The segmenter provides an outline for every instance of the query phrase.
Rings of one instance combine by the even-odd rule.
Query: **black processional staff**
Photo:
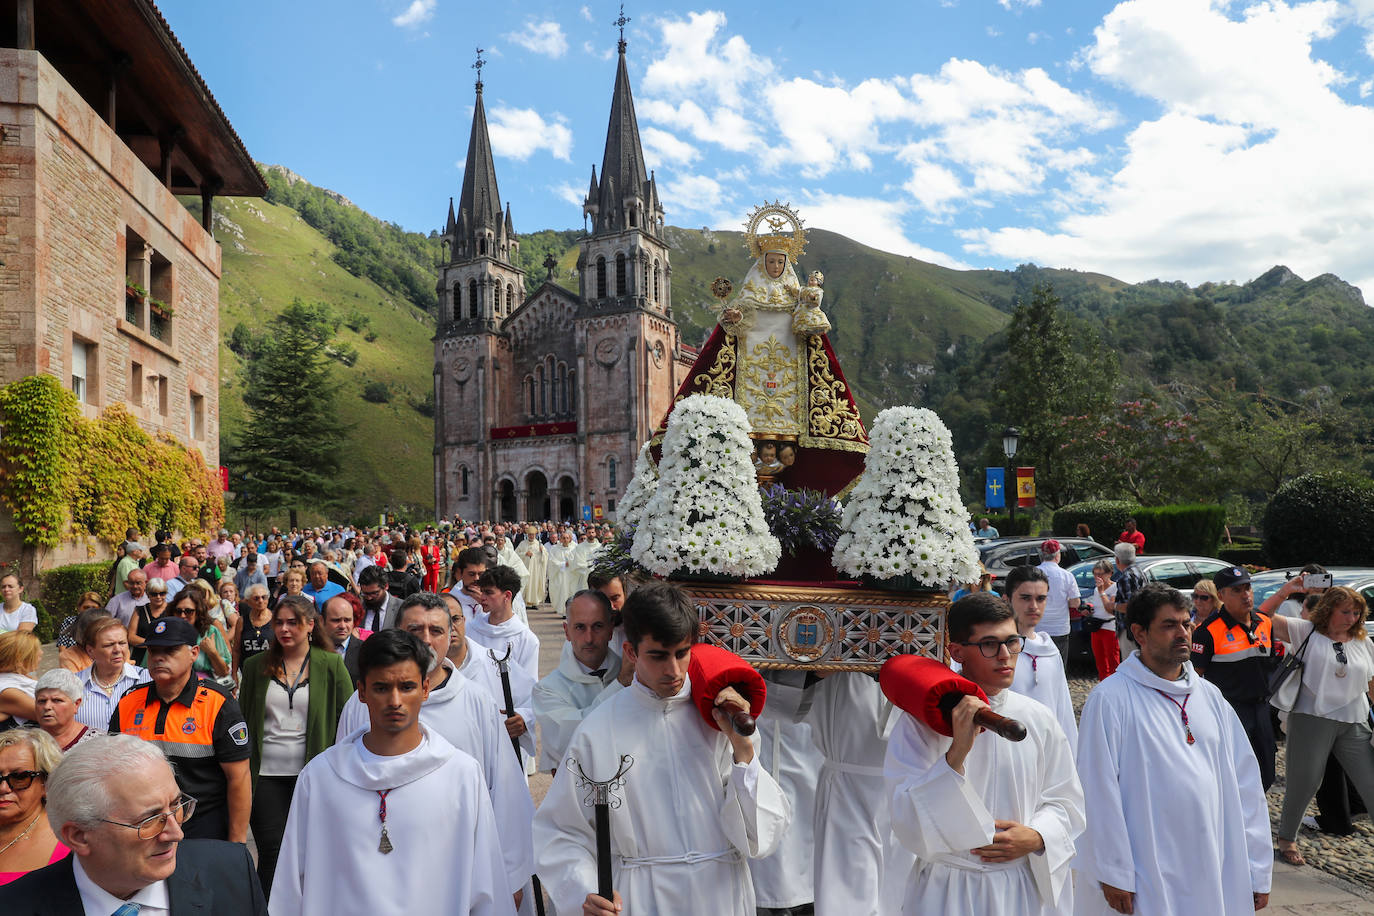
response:
[[[508,642],[504,656],[498,657],[492,649],[487,650],[492,661],[497,665],[501,680],[505,705],[503,713],[507,718],[515,714],[509,669],[509,659],[512,653],[512,645]],[[531,890],[533,894],[537,916],[545,916],[542,887],[537,875],[531,875]],[[523,774],[524,763],[518,736],[511,735],[510,739],[520,768]]]
[[[598,895],[609,902],[614,900],[612,873],[611,844],[609,810],[620,806],[621,799],[611,793],[622,787],[624,776],[633,764],[633,758],[628,755],[621,755],[617,772],[608,780],[596,780],[587,775],[578,761],[570,756],[566,765],[575,773],[579,786],[588,790],[584,803],[594,808],[598,881]]]

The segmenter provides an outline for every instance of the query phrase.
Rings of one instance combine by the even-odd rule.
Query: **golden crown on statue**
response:
[[[746,243],[751,255],[757,258],[770,251],[775,251],[787,253],[794,265],[803,253],[806,243],[806,234],[801,217],[789,205],[776,201],[755,207],[746,221]],[[770,231],[761,235],[759,229],[764,222]]]

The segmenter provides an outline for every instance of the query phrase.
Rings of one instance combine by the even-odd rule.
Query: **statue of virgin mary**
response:
[[[779,476],[786,486],[815,488],[840,497],[860,476],[869,443],[855,402],[826,335],[831,326],[821,310],[821,275],[815,271],[806,287],[801,286],[794,266],[807,241],[800,216],[788,206],[776,202],[755,208],[746,224],[746,241],[754,262],[734,299],[728,281],[718,280],[712,288],[724,301],[717,324],[680,389],[674,402],[691,394],[704,393],[731,398],[743,407],[750,422],[750,436],[758,443],[771,443],[776,454],[784,454],[791,445],[793,458]],[[666,415],[655,438],[655,444],[666,428]]]

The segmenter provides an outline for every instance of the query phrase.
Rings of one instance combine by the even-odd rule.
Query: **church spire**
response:
[[[473,66],[477,71],[475,106],[462,186],[458,206],[465,219],[461,229],[467,234],[489,231],[494,235],[499,233],[504,222],[484,107],[481,69],[485,62],[482,48],[477,51],[477,61]]]
[[[628,228],[642,228],[652,232],[661,215],[649,210],[649,181],[639,134],[627,66],[624,27],[630,20],[625,17],[622,4],[620,18],[613,23],[621,30],[618,45],[618,62],[599,186],[584,207],[584,211],[593,218],[594,231],[618,231]]]

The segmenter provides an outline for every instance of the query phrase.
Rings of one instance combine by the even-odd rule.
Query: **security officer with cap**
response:
[[[1242,567],[1230,567],[1215,573],[1213,580],[1221,600],[1221,607],[1198,625],[1193,634],[1192,661],[1196,672],[1215,684],[1236,712],[1255,752],[1264,788],[1268,790],[1275,777],[1276,742],[1268,702],[1268,679],[1273,667],[1273,643],[1270,617],[1255,612],[1250,574]]]
[[[246,842],[251,799],[249,732],[238,702],[212,681],[197,679],[191,667],[199,652],[200,635],[192,624],[178,617],[166,616],[157,619],[145,644],[148,650],[147,669],[152,681],[129,689],[120,699],[111,718],[109,732],[130,734],[159,746],[173,766],[180,789],[198,800],[194,815],[181,827],[187,837]]]

